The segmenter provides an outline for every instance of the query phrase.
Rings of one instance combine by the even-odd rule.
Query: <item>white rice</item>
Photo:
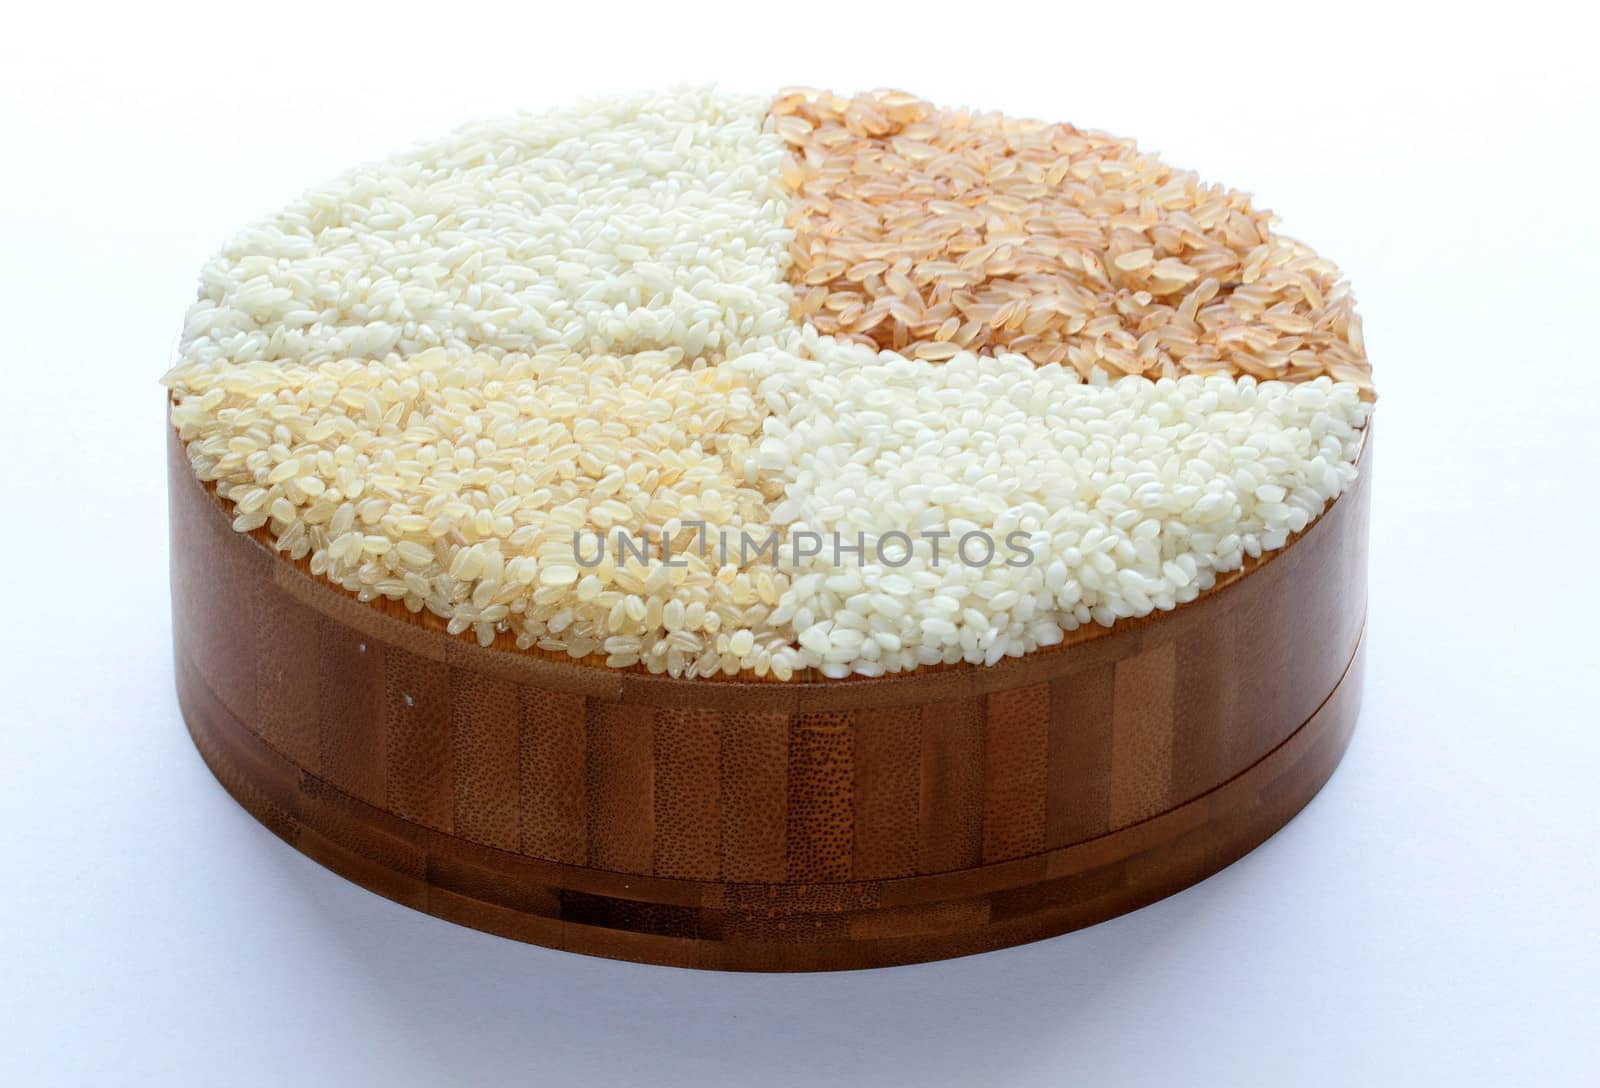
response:
[[[805,564],[789,568],[791,587],[768,622],[792,627],[803,663],[829,676],[878,675],[938,662],[992,663],[1061,641],[1064,630],[1169,609],[1193,599],[1248,557],[1281,547],[1350,484],[1368,410],[1355,385],[1321,378],[1300,385],[1221,376],[1083,381],[1070,366],[1037,366],[1019,354],[985,358],[964,352],[937,364],[807,334],[799,353],[764,351],[727,364],[751,376],[770,411],[756,457],[762,471],[783,480],[784,499],[771,511],[776,521],[821,535],[829,545]],[[834,563],[834,541],[865,544],[865,562]],[[898,538],[880,554],[877,541],[896,530],[909,536],[909,554]]]
[[[574,108],[470,125],[448,137],[311,191],[283,211],[237,236],[201,273],[201,296],[186,318],[180,349],[184,361],[204,363],[289,359],[313,363],[340,357],[379,358],[441,347],[494,353],[559,348],[604,355],[679,346],[689,358],[715,359],[789,329],[788,231],[776,181],[784,144],[763,130],[766,100],[692,90],[597,101]]]

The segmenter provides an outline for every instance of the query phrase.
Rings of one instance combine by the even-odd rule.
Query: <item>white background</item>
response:
[[[745,3],[714,11],[683,3],[490,6],[466,1],[346,12],[329,4],[201,5],[182,13],[50,3],[8,7],[0,37],[0,339],[5,401],[0,659],[0,1084],[428,1084],[432,1083],[1064,1085],[1217,1084],[1592,1084],[1600,1074],[1596,664],[1600,233],[1595,205],[1600,97],[1592,28],[1573,24],[1581,10],[1519,3],[1486,17],[1463,5],[1272,4],[993,4]],[[904,87],[944,103],[983,105],[1132,134],[1173,161],[1250,191],[1344,267],[1356,285],[1379,380],[1367,696],[1353,747],[1330,785],[1286,830],[1224,873],[1155,906],[1074,935],[959,961],[843,975],[737,976],[627,965],[528,947],[450,925],[389,903],[326,872],[258,827],[213,781],[186,738],[171,689],[160,377],[202,260],[235,229],[338,171],[470,119],[604,91],[712,79],[729,89]]]

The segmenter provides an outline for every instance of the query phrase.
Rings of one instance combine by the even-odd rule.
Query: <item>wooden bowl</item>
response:
[[[444,919],[535,944],[648,963],[739,970],[841,970],[953,957],[1063,933],[1148,904],[1223,868],[1272,834],[1309,801],[1338,764],[1355,724],[1361,693],[1371,449],[1363,451],[1360,480],[1300,536],[1176,611],[1075,632],[1065,644],[991,667],[960,666],[870,680],[770,682],[679,680],[478,646],[396,606],[363,603],[274,552],[262,536],[234,533],[222,501],[196,478],[169,426],[171,563],[177,692],[187,725],[208,766],[239,803],[292,846],[361,886]]]

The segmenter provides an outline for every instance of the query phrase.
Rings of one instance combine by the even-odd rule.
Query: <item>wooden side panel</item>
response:
[[[1170,806],[1173,741],[1173,703],[1175,659],[1172,643],[1167,643],[1116,663],[1114,675],[1112,772],[1111,778],[1110,819],[1113,830],[1146,819]]]
[[[1209,623],[1195,627],[1178,638],[1175,647],[1176,684],[1173,695],[1173,726],[1171,788],[1173,800],[1180,802],[1197,796],[1221,783],[1231,771],[1227,759],[1229,737],[1234,725],[1237,688],[1234,637],[1231,613],[1225,613]]]
[[[654,779],[655,833],[653,871],[658,875],[713,881],[720,876],[722,853],[720,711],[701,708],[664,707],[656,709],[654,725],[655,765]]]
[[[1288,732],[1317,709],[1325,695],[1336,684],[1365,619],[1366,566],[1371,460],[1365,457],[1355,491],[1342,496],[1314,527],[1236,588],[1238,596],[1227,611],[1235,632],[1236,711],[1230,730],[1227,762],[1234,767],[1248,766],[1283,741]]]
[[[172,578],[174,634],[182,640],[200,675],[219,701],[242,720],[254,723],[257,713],[257,679],[254,668],[255,633],[260,585],[273,557],[241,544],[231,525],[231,519],[196,480],[180,444],[173,440],[168,447],[169,479],[181,479],[189,488],[186,502],[170,502],[169,523],[173,553]]]
[[[930,704],[923,709],[921,764],[919,872],[934,873],[977,865],[982,857],[984,789],[984,723],[978,699],[972,698]]]
[[[917,871],[920,852],[919,828],[921,799],[921,709],[915,706],[871,708],[854,712],[854,772],[853,793],[854,841],[853,875],[857,879],[875,879],[910,875]]]
[[[586,699],[583,695],[522,688],[522,712],[519,779],[519,807],[521,852],[530,856],[581,865],[588,863]]]
[[[1046,840],[1046,795],[1051,692],[1047,683],[993,693],[987,697],[983,860],[990,863],[1044,851]]]
[[[650,708],[588,698],[585,718],[587,725],[586,774],[586,812],[588,819],[588,863],[598,868],[645,874],[652,871],[655,833],[654,788],[654,711]]]
[[[1237,630],[1238,703],[1249,710],[1229,725],[1227,762],[1245,767],[1272,749],[1290,727],[1283,716],[1306,697],[1295,688],[1309,669],[1302,657],[1305,638],[1283,638],[1283,632],[1312,622],[1308,614],[1310,602],[1293,592],[1289,594],[1261,594],[1248,584],[1241,588],[1239,607],[1234,611]],[[1291,557],[1284,557],[1274,565],[1289,563]]]
[[[1047,744],[1047,784],[1046,847],[1056,848],[1104,834],[1110,828],[1110,792],[1112,744],[1113,666],[1108,664],[1087,669],[1049,682],[1050,710]]]
[[[789,748],[789,715],[780,711],[726,711],[722,712],[720,778],[722,877],[731,882],[781,881],[785,878]]]
[[[386,698],[385,717],[387,808],[402,817],[442,831],[452,830],[454,811],[454,779],[451,700],[449,669],[442,661],[419,657],[394,646],[385,650]]]
[[[521,845],[519,832],[522,713],[521,688],[506,680],[454,667],[450,672],[453,761],[454,831],[466,839],[504,850],[517,851]]]
[[[258,617],[255,627],[256,724],[264,740],[300,767],[315,772],[321,769],[321,741],[319,711],[319,616],[308,608],[278,591],[268,581],[258,595]]]
[[[387,793],[387,756],[384,646],[324,616],[319,631],[320,762],[328,782],[362,800],[382,807]]]
[[[786,880],[798,882],[849,880],[853,850],[853,765],[851,716],[845,713],[817,712],[796,714],[790,732],[786,834],[787,849]]]

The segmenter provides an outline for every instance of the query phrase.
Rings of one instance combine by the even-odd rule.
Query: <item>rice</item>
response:
[[[903,92],[878,92],[847,99],[824,92],[793,90],[774,100],[775,130],[792,148],[781,174],[791,194],[792,266],[799,315],[821,332],[934,361],[950,359],[956,350],[1020,353],[1038,363],[1065,363],[1086,377],[1094,371],[1158,377],[1221,373],[1298,382],[1324,375],[1371,390],[1370,372],[1352,297],[1336,268],[1308,247],[1273,231],[1274,216],[1254,208],[1248,195],[1203,182],[1120,139],[1072,127],[936,108]]]
[[[1249,557],[1281,547],[1351,483],[1368,410],[1354,385],[1321,377],[1298,385],[1216,375],[1111,380],[1100,370],[1086,383],[1073,369],[1009,354],[987,358],[963,351],[938,365],[808,333],[797,355],[766,350],[727,364],[750,377],[770,410],[756,454],[763,468],[783,480],[783,497],[771,514],[791,529],[864,544],[865,562],[838,565],[828,553],[786,567],[791,586],[767,621],[793,627],[802,662],[827,676],[878,675],[936,663],[988,664],[1062,641],[1063,633],[1089,623],[1105,624],[1190,602]],[[908,531],[909,547],[878,548],[885,534]]]
[[[478,124],[317,189],[236,238],[205,268],[171,374],[172,416],[196,473],[231,504],[237,531],[263,533],[287,556],[364,600],[395,599],[481,641],[677,676],[874,676],[937,663],[990,663],[1060,641],[1066,630],[1180,606],[1249,557],[1281,546],[1351,483],[1371,386],[1347,289],[1327,262],[1276,235],[1245,198],[1174,172],[1122,142],[1063,127],[946,112],[892,92],[848,101],[808,91],[768,101],[685,89]]]
[[[766,102],[697,90],[601,100],[572,109],[468,125],[447,138],[314,189],[280,213],[236,236],[202,272],[200,300],[189,310],[179,350],[184,361],[208,363],[405,356],[437,347],[494,353],[555,348],[598,354],[681,348],[688,358],[721,359],[727,352],[788,330],[787,247],[790,239],[776,180],[784,146],[763,128]]]
[[[689,534],[675,568],[612,550],[591,564],[595,551],[573,548],[579,530],[676,531],[683,521],[704,520],[708,534],[767,531],[770,494],[745,482],[743,466],[763,419],[746,378],[728,367],[681,366],[681,348],[620,358],[564,352],[455,355],[438,347],[407,358],[310,364],[243,363],[228,369],[226,385],[200,397],[182,396],[172,412],[197,474],[235,504],[235,529],[269,528],[280,551],[365,600],[387,597],[446,618],[453,633],[473,632],[485,646],[508,630],[520,645],[582,657],[601,654],[611,666],[645,665],[680,675],[747,669],[759,675],[792,672],[795,654],[766,620],[789,580],[761,562],[708,565]]]

